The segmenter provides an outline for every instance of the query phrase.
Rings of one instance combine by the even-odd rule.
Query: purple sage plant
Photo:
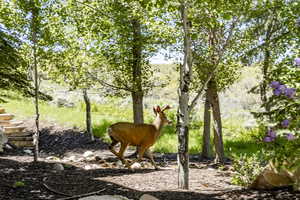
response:
[[[283,120],[281,123],[282,127],[287,128],[289,125],[290,121],[287,119]]]
[[[283,84],[279,86],[278,89],[280,90],[282,94],[285,93],[286,89],[287,89],[286,85]]]
[[[272,81],[270,84],[270,87],[276,89],[281,85],[280,82],[276,81]]]
[[[287,96],[289,98],[293,98],[296,92],[296,89],[294,88],[287,88],[285,91],[285,96]]]
[[[266,142],[271,142],[275,140],[275,139],[268,136],[266,136],[263,141]]]
[[[286,135],[287,140],[289,140],[290,141],[295,139],[295,136],[293,134],[289,133]]]
[[[273,90],[273,94],[276,96],[282,95],[281,94],[281,90],[277,88]]]
[[[276,138],[276,132],[274,131],[275,130],[269,129],[267,133],[267,136],[274,139]]]
[[[294,61],[296,66],[300,67],[300,58],[295,58],[295,60]]]

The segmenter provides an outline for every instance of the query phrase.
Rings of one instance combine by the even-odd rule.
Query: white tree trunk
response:
[[[36,6],[34,1],[32,0],[30,3],[32,7],[31,8],[32,17],[31,20],[31,38],[33,45],[33,64],[34,78],[35,98],[35,105],[36,117],[35,121],[36,127],[36,131],[34,135],[33,136],[33,142],[35,147],[34,154],[34,162],[38,162],[39,152],[39,131],[40,133],[39,126],[39,116],[40,118],[39,109],[39,100],[38,102],[39,96],[38,98],[39,90],[38,76],[37,61],[37,42],[38,22],[38,9]]]
[[[179,106],[177,114],[177,128],[179,145],[178,148],[178,187],[181,189],[189,189],[189,154],[188,149],[189,133],[188,129],[189,123],[189,89],[191,80],[192,66],[191,40],[190,35],[190,24],[187,18],[187,7],[186,3],[181,3],[180,9],[183,26],[184,36],[184,61],[182,65],[180,65],[180,85],[178,90],[179,98]]]

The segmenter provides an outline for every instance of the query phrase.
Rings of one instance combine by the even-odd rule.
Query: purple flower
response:
[[[295,65],[300,67],[300,58],[295,58],[294,63],[295,61]]]
[[[296,92],[296,89],[294,88],[287,88],[285,91],[285,95],[289,98],[293,98]]]
[[[290,140],[288,141],[293,140],[295,139],[295,136],[293,134],[289,133],[286,135],[287,140]]]
[[[279,96],[281,94],[281,90],[277,88],[273,90],[273,94],[276,96]]]
[[[280,86],[280,82],[276,81],[273,81],[270,83],[270,87],[276,89]]]
[[[269,137],[273,139],[277,138],[276,137],[276,132],[271,129],[269,129],[267,135],[267,137]]]
[[[290,122],[288,121],[290,120],[286,119],[281,122],[282,127],[287,128],[288,127]]]
[[[284,84],[281,85],[277,88],[282,92],[280,93],[285,93],[285,92],[287,88]]]
[[[268,136],[264,138],[264,142],[270,142],[274,141],[274,138],[268,137]]]

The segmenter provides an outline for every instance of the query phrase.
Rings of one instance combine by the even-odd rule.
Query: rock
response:
[[[57,161],[61,159],[55,156],[50,156],[45,159],[47,160],[56,160]]]
[[[143,194],[140,198],[140,200],[159,200],[159,199],[151,195],[147,194]]]
[[[92,169],[91,165],[85,165],[84,168],[85,170],[89,170]]]
[[[131,165],[131,168],[134,169],[141,169],[142,167],[140,163],[135,163]]]
[[[123,164],[120,160],[115,163],[114,164],[115,166],[119,168],[123,167]]]
[[[93,195],[95,196],[91,196],[78,199],[81,200],[131,200],[123,196],[117,195],[100,195],[102,196]]]
[[[94,161],[95,161],[95,157],[91,156],[87,157],[85,157],[85,161],[89,162]]]
[[[278,187],[286,186],[290,186],[293,185],[295,191],[300,191],[300,167],[290,170],[283,168],[279,170],[275,167],[273,162],[270,162],[257,178],[254,181],[250,186],[250,188],[255,189],[272,189]],[[288,161],[284,164],[289,165]]]
[[[95,164],[91,164],[89,165],[85,165],[84,168],[86,170],[96,169],[99,168],[99,165]]]
[[[56,163],[53,165],[53,169],[56,171],[63,171],[64,170],[64,166],[60,163]]]
[[[23,150],[23,152],[31,155],[34,153],[30,150],[28,149],[24,149],[26,150]]]
[[[94,153],[91,151],[86,151],[83,155],[83,157],[87,158],[88,157],[94,156]]]
[[[76,160],[76,156],[73,155],[68,158],[65,159],[68,160],[72,162],[74,162]]]
[[[66,162],[74,162],[81,161],[84,159],[82,158],[77,158],[77,157],[73,155],[69,157],[66,157],[61,161]]]
[[[152,164],[146,161],[144,161],[140,163],[142,168],[151,168],[154,166]]]
[[[108,163],[106,162],[100,165],[104,168],[108,168],[113,167]]]

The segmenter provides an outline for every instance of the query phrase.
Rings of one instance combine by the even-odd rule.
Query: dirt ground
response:
[[[67,129],[55,125],[43,124],[40,139],[40,158],[38,163],[32,163],[33,159],[32,152],[21,149],[7,149],[4,153],[0,155],[0,200],[58,199],[79,199],[75,196],[89,193],[101,195],[109,194],[112,195],[121,195],[131,199],[139,199],[142,194],[150,194],[161,200],[216,199],[300,199],[300,193],[295,193],[289,188],[283,188],[275,190],[263,191],[250,190],[241,188],[230,183],[231,177],[233,173],[230,163],[222,167],[218,167],[210,161],[198,161],[196,156],[191,156],[190,173],[190,190],[186,191],[177,189],[177,166],[175,154],[155,154],[155,160],[160,165],[160,170],[154,170],[152,166],[147,162],[141,162],[143,167],[132,172],[122,166],[115,157],[108,150],[108,145],[99,140],[93,143],[81,132],[77,129]],[[32,130],[29,126],[28,131]]]

